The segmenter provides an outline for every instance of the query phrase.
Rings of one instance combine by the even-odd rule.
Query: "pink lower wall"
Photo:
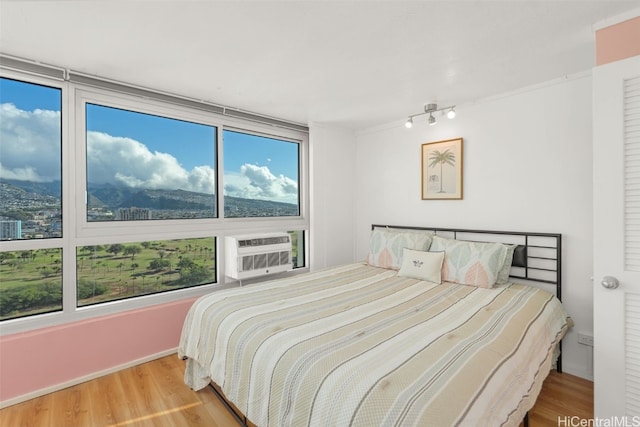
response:
[[[636,17],[596,31],[596,64],[601,65],[635,56],[640,55],[640,17]]]
[[[195,298],[92,319],[0,337],[0,402],[38,391],[132,362],[177,347],[184,319],[189,308],[195,300]]]

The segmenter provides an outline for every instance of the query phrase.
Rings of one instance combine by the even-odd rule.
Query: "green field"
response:
[[[4,252],[0,252],[0,320],[34,314],[58,310],[62,309],[62,249],[41,249],[35,250]]]
[[[84,306],[100,302],[109,301],[209,283],[215,281],[215,238],[187,239],[78,247],[76,253],[77,285],[78,306]],[[5,252],[0,253],[0,320],[62,309],[62,258],[60,249],[42,249],[40,250]]]

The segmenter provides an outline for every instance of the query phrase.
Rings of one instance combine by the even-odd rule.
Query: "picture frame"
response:
[[[421,177],[422,197],[423,200],[461,200],[463,197],[463,138],[457,138],[446,140],[427,143],[422,144],[422,173]]]

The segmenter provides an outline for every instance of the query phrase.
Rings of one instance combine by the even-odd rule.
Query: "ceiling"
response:
[[[0,52],[77,71],[301,123],[319,122],[355,129],[401,120],[422,110],[425,102],[459,105],[591,69],[595,65],[594,24],[638,8],[640,1],[533,1],[515,0],[493,1],[204,1],[119,1],[16,1],[0,0]]]

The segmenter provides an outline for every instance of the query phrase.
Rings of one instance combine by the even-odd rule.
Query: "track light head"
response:
[[[435,118],[436,117],[433,117],[432,113],[429,113],[428,124],[432,126],[436,124],[437,122]]]
[[[405,123],[405,127],[407,128],[411,128],[413,125],[413,118],[411,117],[409,117],[407,121]]]
[[[455,118],[456,114],[456,113],[453,106],[447,114],[447,116],[450,120],[451,119]]]

